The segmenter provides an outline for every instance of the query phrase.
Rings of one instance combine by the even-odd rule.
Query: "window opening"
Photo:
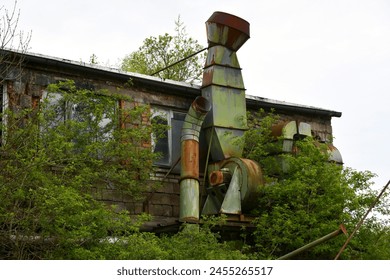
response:
[[[152,143],[153,151],[160,154],[160,158],[153,162],[158,166],[171,167],[180,158],[181,150],[180,139],[181,135],[181,131],[186,114],[187,113],[171,110],[173,109],[158,107],[152,107],[152,121],[158,124],[167,125],[168,129],[158,136],[153,134],[152,139]],[[173,170],[173,172],[178,172],[180,169],[180,165],[177,165]]]
[[[49,93],[45,92],[42,100],[46,102],[47,110],[46,114],[54,114],[52,115],[47,115],[48,120],[47,128],[49,129],[57,127],[69,120],[75,121],[80,123],[82,122],[86,122],[93,125],[85,127],[84,131],[80,131],[80,133],[89,133],[93,136],[90,141],[107,140],[112,137],[115,125],[110,117],[109,110],[115,110],[111,112],[117,111],[117,104],[113,107],[105,108],[106,112],[99,118],[91,112],[90,114],[90,109],[86,103],[74,103],[64,100],[61,93]],[[92,102],[97,103],[99,102],[99,97],[94,97]],[[92,130],[98,126],[98,131],[94,131]]]
[[[153,135],[153,142],[152,144],[154,153],[159,153],[160,157],[156,160],[155,164],[169,165],[170,161],[170,155],[169,134],[169,130],[164,131],[158,135]],[[157,115],[152,117],[152,122],[159,125],[163,125],[168,126],[168,120],[167,116]]]
[[[2,145],[5,140],[4,133],[4,128],[6,124],[6,118],[5,113],[7,109],[8,103],[8,96],[6,90],[6,86],[5,86],[2,84],[0,84],[0,145]]]

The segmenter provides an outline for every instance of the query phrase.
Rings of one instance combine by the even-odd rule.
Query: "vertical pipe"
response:
[[[199,219],[199,136],[203,121],[207,113],[211,108],[211,104],[206,98],[199,96],[193,102],[185,118],[181,134],[181,165],[180,188],[180,221],[193,222],[197,222]]]

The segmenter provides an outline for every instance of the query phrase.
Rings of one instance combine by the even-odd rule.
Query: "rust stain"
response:
[[[199,154],[198,150],[199,144],[197,141],[193,140],[187,140],[182,142],[181,149],[181,171],[182,169],[181,179],[186,179],[190,178],[197,179],[198,181],[199,175]]]
[[[218,170],[210,173],[209,178],[210,185],[213,186],[219,185],[223,183],[223,172],[219,170]]]
[[[205,69],[203,73],[202,86],[203,87],[207,86],[212,84],[213,74],[213,69],[207,68],[209,69]]]
[[[223,38],[220,36],[219,40],[223,41],[225,46],[230,49],[236,51],[249,39],[250,35],[249,28],[250,24],[245,20],[236,16],[227,13],[221,12],[214,12],[212,16],[208,20],[205,24],[215,24],[217,29],[220,30],[219,34],[227,34],[221,31],[228,27],[227,38]],[[208,40],[212,43],[218,43],[211,40]]]
[[[205,98],[201,96],[199,96],[192,104],[192,106],[196,112],[203,114],[205,114],[210,111],[211,107],[211,105],[209,101]]]

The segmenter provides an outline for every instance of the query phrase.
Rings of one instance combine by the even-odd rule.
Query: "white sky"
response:
[[[25,31],[32,30],[31,52],[79,61],[88,62],[91,54],[96,54],[100,63],[106,65],[115,65],[127,54],[138,49],[145,38],[173,32],[175,19],[180,15],[188,34],[206,47],[205,22],[214,11],[223,11],[240,17],[250,22],[251,38],[237,53],[243,72],[247,94],[339,111],[343,113],[342,117],[332,119],[336,147],[341,151],[345,165],[358,170],[369,170],[378,174],[377,187],[381,187],[390,179],[389,166],[390,113],[388,109],[390,96],[390,1],[386,0],[224,0],[143,0],[139,1],[121,0],[102,1],[90,0],[18,0],[18,6],[21,11],[20,28]],[[14,0],[1,0],[1,5],[11,8]]]

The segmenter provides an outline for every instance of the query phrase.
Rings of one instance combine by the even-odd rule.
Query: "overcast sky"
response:
[[[206,47],[205,22],[214,11],[222,11],[241,17],[250,23],[250,40],[237,52],[248,94],[343,112],[342,117],[332,119],[335,144],[342,154],[345,165],[361,171],[368,170],[378,174],[377,187],[381,188],[390,178],[389,168],[390,132],[390,1],[386,0],[231,0],[144,0],[140,1],[122,0],[101,1],[91,0],[17,0],[21,11],[20,28],[25,31],[32,30],[31,52],[79,61],[88,62],[91,54],[97,55],[99,62],[104,65],[116,65],[127,54],[138,49],[146,37],[155,36],[174,31],[174,21],[180,15],[188,34]],[[11,8],[14,0],[1,0],[1,4]]]

